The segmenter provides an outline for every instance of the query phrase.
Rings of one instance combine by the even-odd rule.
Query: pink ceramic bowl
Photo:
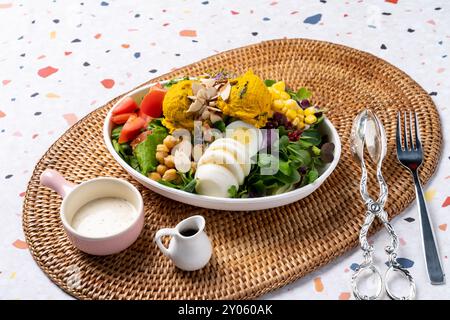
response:
[[[92,179],[77,185],[67,181],[59,172],[51,169],[46,169],[41,175],[40,180],[41,184],[52,189],[58,193],[63,199],[60,210],[60,218],[68,237],[74,246],[86,253],[94,255],[108,255],[117,253],[127,248],[136,241],[143,228],[144,222],[144,210],[142,197],[138,190],[130,183],[120,179],[108,177],[103,177]],[[112,235],[104,237],[89,237],[81,234],[74,229],[70,223],[77,210],[90,201],[104,197],[116,197],[126,200],[134,206],[136,215],[128,227]]]

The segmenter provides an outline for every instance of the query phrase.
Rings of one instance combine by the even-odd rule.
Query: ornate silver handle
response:
[[[398,237],[389,221],[388,213],[384,209],[384,205],[387,199],[388,191],[388,187],[382,174],[381,165],[381,161],[377,166],[377,179],[379,183],[380,191],[380,195],[377,201],[380,210],[377,215],[382,222],[390,237],[391,241],[391,245],[385,247],[385,251],[389,259],[389,267],[384,276],[385,288],[389,297],[394,300],[411,300],[415,298],[416,290],[415,282],[408,270],[402,267],[397,260],[397,251],[399,244]],[[398,296],[393,293],[389,285],[389,279],[391,274],[396,272],[399,272],[407,279],[409,287],[409,294],[406,296]],[[375,205],[374,209],[377,209]]]
[[[360,232],[359,239],[360,245],[363,252],[364,261],[355,271],[352,277],[352,287],[353,293],[356,299],[365,300],[375,300],[380,298],[383,291],[385,290],[388,296],[394,300],[412,300],[415,296],[416,290],[415,283],[409,271],[401,266],[397,261],[398,238],[392,226],[389,222],[387,214],[383,207],[387,199],[388,189],[381,172],[381,165],[377,165],[377,178],[380,188],[380,194],[377,201],[373,201],[370,197],[367,191],[367,170],[364,162],[361,163],[362,171],[362,175],[360,183],[360,192],[368,209]],[[385,246],[385,251],[388,256],[389,267],[383,277],[378,269],[373,262],[373,254],[374,248],[368,241],[367,234],[375,217],[379,218],[382,222],[390,238],[390,245]],[[399,272],[407,279],[409,286],[409,294],[406,296],[398,296],[393,293],[389,285],[389,281],[391,273]],[[359,289],[358,285],[360,277],[368,271],[377,277],[378,287],[373,295],[363,294]]]

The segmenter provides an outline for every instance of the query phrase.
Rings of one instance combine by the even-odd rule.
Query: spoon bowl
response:
[[[351,152],[355,160],[362,163],[364,160],[364,156],[365,136],[367,121],[367,109],[362,110],[354,120],[353,123],[350,138],[350,144]]]
[[[385,157],[387,148],[386,143],[386,138],[384,129],[379,119],[371,110],[367,110],[367,117],[365,139],[366,147],[371,160],[376,164],[380,164]]]

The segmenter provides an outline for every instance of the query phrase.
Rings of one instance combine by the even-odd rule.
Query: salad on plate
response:
[[[202,195],[227,198],[252,198],[284,193],[314,182],[325,165],[332,162],[334,157],[334,144],[320,133],[319,127],[327,112],[313,104],[310,91],[306,88],[293,89],[288,87],[283,80],[262,79],[249,69],[244,75],[232,75],[224,71],[192,78],[186,77],[156,84],[138,101],[132,96],[125,97],[113,108],[111,119],[113,126],[111,133],[111,141],[115,150],[125,162],[138,172],[168,187]]]

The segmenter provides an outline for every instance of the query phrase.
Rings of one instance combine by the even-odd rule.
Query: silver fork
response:
[[[413,141],[412,115],[409,111],[409,130],[407,123],[407,113],[404,112],[404,133],[402,138],[401,119],[401,113],[398,111],[397,118],[396,143],[397,149],[397,157],[400,163],[410,171],[413,177],[419,214],[421,225],[421,232],[426,265],[429,279],[432,285],[445,284],[445,276],[440,259],[438,250],[432,226],[423,194],[423,192],[418,173],[418,169],[422,163],[423,159],[423,152],[420,140],[420,130],[418,124],[417,114],[414,111],[414,134],[415,138]]]

